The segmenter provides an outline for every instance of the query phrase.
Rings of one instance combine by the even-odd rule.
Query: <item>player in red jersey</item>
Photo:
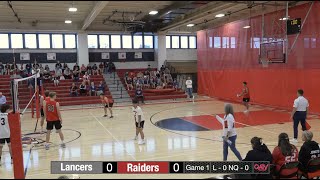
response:
[[[101,93],[100,96],[101,101],[104,107],[104,109],[105,115],[102,117],[106,117],[108,116],[107,113],[108,108],[109,110],[111,115],[110,118],[113,118],[113,114],[112,109],[113,105],[113,101],[108,98],[108,97],[103,94],[105,93]]]
[[[59,134],[61,141],[61,147],[65,149],[64,136],[61,130],[62,126],[62,120],[60,110],[60,106],[58,102],[56,102],[56,93],[54,92],[50,92],[49,95],[50,99],[48,101],[44,101],[43,107],[44,105],[44,111],[47,122],[47,130],[45,148],[47,150],[49,150],[49,143],[51,130],[53,129],[53,126],[55,126],[55,128]]]
[[[276,167],[275,171],[278,172],[279,172],[282,165],[286,163],[293,162],[297,162],[298,160],[298,150],[294,145],[290,144],[288,134],[284,133],[281,133],[278,138],[278,146],[274,148],[272,155],[273,157],[273,163]],[[281,174],[282,175],[288,175],[294,173],[299,168],[295,168],[293,169],[283,170]]]
[[[243,86],[244,86],[243,90],[241,94],[237,94],[238,98],[239,97],[243,96],[243,103],[246,108],[247,109],[243,112],[247,113],[249,111],[249,107],[250,97],[249,88],[247,86],[247,82],[243,82]]]
[[[41,120],[40,124],[41,128],[41,132],[45,132],[43,130],[43,128],[45,117],[44,111],[43,109],[43,105],[44,101],[46,101],[50,99],[49,95],[50,91],[45,91],[45,97],[44,97],[40,95],[40,105],[41,111],[40,109],[41,115]]]

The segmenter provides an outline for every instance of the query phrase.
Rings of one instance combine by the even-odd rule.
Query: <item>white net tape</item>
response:
[[[21,112],[19,113],[23,115],[29,107],[36,95],[36,94],[38,87],[38,78],[40,77],[39,70],[31,76],[25,78],[15,79],[13,80],[12,94],[13,98],[12,96],[13,107],[14,111],[19,111]],[[20,96],[19,95],[19,84],[22,84],[23,82],[27,83],[29,87],[29,88],[33,88],[33,94],[26,106],[26,107],[21,110],[23,111],[20,111],[19,101]],[[30,89],[24,89],[21,91],[26,92]],[[21,95],[21,97],[23,96],[25,95]]]

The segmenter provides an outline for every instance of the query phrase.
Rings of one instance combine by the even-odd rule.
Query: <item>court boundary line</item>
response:
[[[110,136],[111,134],[111,136],[116,142],[118,144],[123,148],[121,149],[124,149],[126,153],[130,156],[136,161],[138,160],[131,154],[133,153],[129,153],[127,150],[114,135],[103,125],[97,117],[93,115],[91,111],[88,113],[103,127]]]

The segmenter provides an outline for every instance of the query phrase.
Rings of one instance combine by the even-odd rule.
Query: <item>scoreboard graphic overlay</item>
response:
[[[180,173],[204,174],[208,173],[213,174],[270,174],[270,163],[263,161],[255,162],[243,161],[231,162],[217,161],[213,162],[201,161],[188,161],[184,162],[180,161],[175,162],[155,161],[142,162],[136,161],[112,161],[108,162],[92,161],[51,161],[51,174],[102,174],[106,173],[125,174],[175,174]]]

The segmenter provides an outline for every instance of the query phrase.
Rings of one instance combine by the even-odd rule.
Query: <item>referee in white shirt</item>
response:
[[[297,92],[297,94],[298,98],[294,100],[293,110],[291,114],[291,119],[293,119],[293,121],[294,127],[293,125],[294,133],[294,139],[290,142],[295,143],[299,142],[298,141],[297,139],[298,135],[298,126],[300,121],[302,128],[303,131],[307,130],[306,129],[306,119],[308,111],[309,104],[307,99],[303,96],[304,92],[301,88]]]

